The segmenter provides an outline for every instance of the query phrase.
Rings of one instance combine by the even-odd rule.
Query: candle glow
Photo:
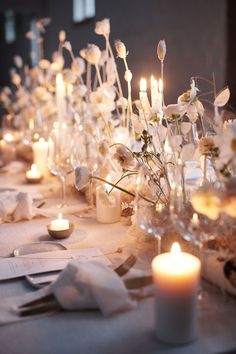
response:
[[[54,231],[61,231],[69,229],[70,225],[69,224],[69,220],[65,219],[63,219],[63,217],[61,213],[59,213],[58,216],[58,218],[54,220],[52,220],[50,225],[50,229]]]
[[[147,82],[145,78],[141,78],[140,83],[140,91],[145,92],[147,91]]]

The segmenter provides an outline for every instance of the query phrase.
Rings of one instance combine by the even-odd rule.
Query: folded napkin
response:
[[[0,224],[6,222],[16,222],[22,220],[29,220],[36,216],[52,217],[58,214],[58,207],[41,208],[33,207],[33,198],[37,197],[43,198],[39,193],[35,194],[30,193],[26,192],[21,192],[17,190],[2,190],[0,193]],[[72,214],[76,213],[87,212],[90,208],[87,204],[83,203],[84,204],[77,204],[71,205],[67,207],[63,207],[60,211],[64,214]]]
[[[2,299],[0,305],[0,325],[36,318],[43,315],[33,315],[20,317],[17,310],[18,306],[25,304],[31,301],[39,300],[49,295],[54,295],[55,299],[62,309],[71,311],[74,310],[84,310],[99,309],[104,316],[109,316],[117,312],[130,310],[135,307],[136,302],[131,300],[122,280],[112,269],[101,263],[94,261],[83,263],[73,259],[62,272],[56,281],[50,285],[33,293],[12,298]]]
[[[0,193],[0,223],[7,222],[15,222],[24,219],[28,220],[32,218],[33,216],[32,204],[32,200],[31,196],[27,193],[20,192],[16,191],[6,191]]]
[[[66,310],[99,309],[105,317],[115,312],[128,310],[134,308],[134,302],[129,299],[128,293],[121,278],[111,269],[105,265],[96,261],[90,262],[86,262],[71,261],[68,265],[57,279],[51,286],[51,290],[61,307]]]

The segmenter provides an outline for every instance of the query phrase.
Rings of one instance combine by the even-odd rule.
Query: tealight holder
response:
[[[69,228],[68,229],[60,230],[56,230],[52,229],[50,224],[48,225],[47,226],[48,234],[52,237],[56,239],[61,239],[68,238],[72,233],[74,229],[74,224],[70,222],[69,224]]]
[[[32,184],[38,184],[42,181],[43,177],[43,176],[35,178],[27,177],[26,175],[26,179],[27,183]]]
[[[25,174],[26,180],[27,182],[33,184],[31,183],[35,184],[40,183],[43,177],[42,173],[39,171],[36,164],[33,164],[30,170],[26,171],[26,176]]]

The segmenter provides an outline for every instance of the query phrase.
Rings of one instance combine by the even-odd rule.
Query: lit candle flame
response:
[[[32,164],[31,169],[31,171],[36,172],[38,171],[37,165],[36,164]]]
[[[147,90],[147,82],[145,78],[141,78],[140,83],[140,91],[146,92]]]
[[[155,79],[153,75],[151,77],[151,89],[157,89],[158,88],[158,84],[156,79]]]
[[[181,248],[178,242],[174,242],[171,247],[171,252],[170,250],[171,255],[175,256],[173,257],[178,257],[181,253]]]

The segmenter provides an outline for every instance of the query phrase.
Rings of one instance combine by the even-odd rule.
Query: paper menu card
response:
[[[16,257],[12,257],[0,259],[0,280],[4,280],[11,279],[27,275],[46,272],[64,269],[71,259],[76,259],[83,262],[94,260],[102,263],[107,265],[111,265],[111,262],[103,254],[98,248],[85,248],[87,249],[73,250],[66,250],[47,252],[40,253]]]

